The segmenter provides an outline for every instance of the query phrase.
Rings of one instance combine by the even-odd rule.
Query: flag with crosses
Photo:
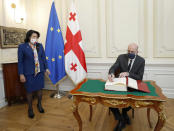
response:
[[[65,68],[66,72],[68,75],[72,80],[75,85],[76,85],[80,82],[85,79],[87,74],[87,70],[85,56],[82,43],[82,39],[81,32],[79,27],[79,23],[77,17],[77,13],[75,9],[74,3],[72,2],[68,19],[68,21],[66,33],[65,47],[64,51],[65,57]]]

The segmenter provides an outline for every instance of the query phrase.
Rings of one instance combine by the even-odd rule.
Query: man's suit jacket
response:
[[[145,63],[145,62],[144,58],[140,57],[141,56],[136,55],[136,57],[131,69],[129,73],[129,77],[130,77],[137,80],[142,80],[143,78]],[[114,75],[119,69],[121,74],[121,72],[128,72],[128,55],[126,54],[121,54],[123,55],[119,55],[116,61],[112,66],[109,71],[109,74],[113,73]]]
[[[35,74],[35,68],[34,53],[32,49],[29,44],[30,43],[22,43],[24,44],[20,44],[18,48],[18,73],[21,74],[28,75]],[[38,43],[37,42],[36,49],[37,47],[38,56],[40,67],[40,72],[43,72],[48,68],[46,59],[44,50],[42,44]]]

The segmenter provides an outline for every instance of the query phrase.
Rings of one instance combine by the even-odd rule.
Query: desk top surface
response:
[[[77,95],[95,97],[110,98],[123,99],[127,99],[144,100],[148,100],[161,101],[165,101],[166,99],[167,98],[163,95],[161,90],[159,86],[156,85],[154,81],[144,81],[147,85],[150,91],[150,93],[148,93],[137,91],[124,92],[122,91],[110,91],[104,90],[105,86],[105,81],[101,79],[85,79],[85,80],[78,84],[75,89],[71,90],[71,92],[69,92],[73,95]]]

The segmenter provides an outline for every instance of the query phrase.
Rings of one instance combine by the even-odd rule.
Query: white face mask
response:
[[[33,44],[35,44],[37,41],[37,39],[32,39],[29,41]]]

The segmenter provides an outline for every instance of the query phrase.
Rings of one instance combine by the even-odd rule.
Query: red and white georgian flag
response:
[[[87,70],[85,58],[85,55],[83,49],[82,42],[82,38],[80,30],[79,25],[77,18],[77,13],[74,6],[74,3],[72,2],[68,19],[68,21],[66,33],[65,50],[64,48],[65,58],[65,68],[66,72],[70,78],[71,78],[74,83],[74,84],[78,84],[80,82],[85,78],[86,78]]]

